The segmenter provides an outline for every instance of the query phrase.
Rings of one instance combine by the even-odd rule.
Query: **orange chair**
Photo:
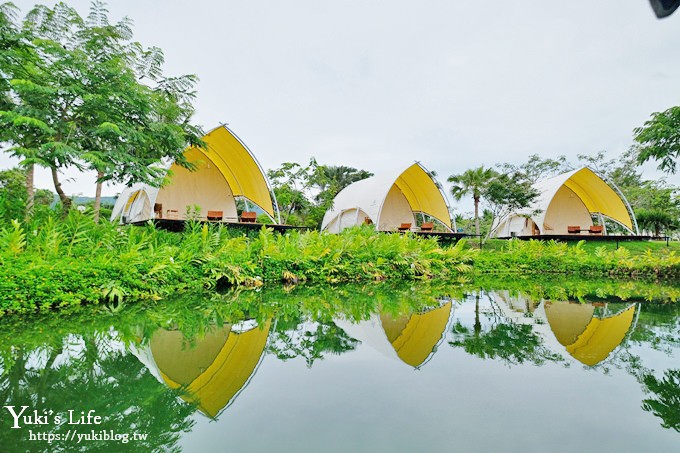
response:
[[[255,212],[246,211],[241,214],[240,218],[240,222],[245,223],[256,223],[257,213]]]
[[[410,230],[410,229],[412,225],[411,223],[401,223],[400,227],[397,230],[401,232]]]
[[[571,234],[579,234],[581,231],[581,227],[579,226],[568,226],[568,233]]]
[[[594,226],[590,226],[589,231],[590,234],[603,234],[604,228],[602,225],[592,225]]]
[[[210,209],[207,213],[207,220],[212,221],[221,221],[223,218],[223,211],[211,211]]]
[[[420,230],[424,232],[430,232],[432,231],[434,226],[433,222],[425,222],[421,224]]]

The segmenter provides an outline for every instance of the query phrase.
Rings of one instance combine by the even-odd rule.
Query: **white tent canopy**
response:
[[[199,208],[204,219],[208,211],[221,211],[225,220],[237,220],[237,211],[236,198],[243,198],[249,208],[257,207],[274,221],[278,220],[278,213],[273,192],[261,167],[251,152],[235,134],[225,126],[221,126],[209,132],[203,139],[207,146],[205,150],[190,146],[184,153],[184,157],[197,167],[192,171],[173,163],[168,168],[168,182],[159,189],[146,184],[136,184],[124,190],[120,195],[113,209],[111,220],[120,219],[120,223],[129,223],[158,218],[184,219],[188,209]]]
[[[568,226],[578,226],[585,231],[593,225],[592,216],[599,216],[613,220],[635,234],[637,233],[637,226],[633,212],[625,198],[616,187],[610,185],[594,171],[586,166],[536,183],[533,187],[541,193],[531,207],[511,212],[498,220],[492,229],[491,236],[496,237],[547,235],[569,235]]]
[[[362,224],[369,219],[379,231],[395,231],[403,222],[416,226],[416,214],[421,214],[444,225],[446,229],[451,230],[451,222],[448,203],[439,185],[421,164],[416,163],[400,173],[376,176],[353,183],[341,191],[334,200],[333,207],[326,212],[322,224],[322,230],[337,233],[348,227]]]

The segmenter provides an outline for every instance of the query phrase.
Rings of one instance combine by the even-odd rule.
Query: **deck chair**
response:
[[[398,227],[398,231],[400,231],[401,232],[410,230],[410,229],[412,225],[411,223],[401,223],[400,227]]]
[[[579,234],[581,231],[581,227],[579,226],[568,226],[567,229],[569,234]]]
[[[178,220],[179,218],[179,212],[178,210],[168,209],[166,212],[166,218],[169,219],[174,220]]]
[[[211,211],[210,209],[207,213],[207,220],[212,221],[221,221],[223,218],[223,211]]]
[[[420,231],[426,232],[430,232],[433,230],[434,226],[433,222],[425,222],[421,224]]]
[[[602,225],[592,225],[594,226],[590,226],[589,231],[590,234],[603,234],[604,228]]]
[[[245,223],[254,223],[256,222],[257,214],[256,212],[246,211],[242,213],[240,217],[240,222]]]

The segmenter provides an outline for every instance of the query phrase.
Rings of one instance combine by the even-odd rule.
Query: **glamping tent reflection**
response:
[[[263,357],[272,321],[267,321],[259,327],[253,319],[236,324],[224,324],[192,342],[180,330],[164,329],[157,329],[145,345],[132,351],[157,379],[170,388],[179,390],[182,399],[196,406],[200,412],[215,420],[223,410],[233,403],[255,374]]]
[[[402,313],[395,316],[387,313],[373,314],[370,319],[354,324],[343,320],[335,321],[348,335],[370,346],[388,357],[399,360],[412,367],[418,369],[427,363],[436,351],[438,346],[443,340],[448,328],[453,310],[452,302],[448,301],[435,308],[421,312]]]
[[[620,304],[594,303],[543,300],[537,303],[521,298],[511,296],[507,291],[491,292],[492,298],[496,301],[504,316],[512,322],[531,324],[534,331],[541,335],[546,346],[566,357],[570,357],[587,366],[595,366],[605,361],[624,341],[627,335],[634,329],[635,321],[639,312],[637,304],[628,304],[621,308]]]

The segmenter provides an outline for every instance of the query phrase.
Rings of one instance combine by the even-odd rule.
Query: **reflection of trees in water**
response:
[[[338,355],[355,349],[359,342],[349,336],[340,328],[331,321],[306,321],[301,318],[297,317],[289,320],[279,320],[274,331],[267,352],[274,355],[281,360],[287,360],[300,357],[304,359],[308,367],[312,366],[315,360],[323,359],[324,355],[329,354]]]
[[[660,418],[662,426],[680,432],[680,369],[666,369],[663,373],[663,377],[657,378],[654,370],[645,366],[643,358],[637,354],[633,353],[633,346],[642,347],[661,352],[670,357],[674,357],[680,350],[680,309],[679,305],[641,304],[640,315],[635,328],[623,346],[621,353],[612,361],[612,365],[625,371],[636,378],[646,393],[651,396],[642,401],[642,408]]]
[[[488,325],[484,330],[480,317],[480,295],[478,291],[475,295],[475,321],[472,328],[464,326],[459,320],[454,323],[451,331],[452,335],[449,344],[454,347],[461,347],[469,354],[485,359],[499,359],[506,363],[515,365],[527,362],[539,365],[552,361],[557,362],[563,360],[559,354],[552,352],[544,346],[541,337],[532,331],[532,325],[516,323],[502,316],[500,311],[492,303],[489,311],[486,312]]]
[[[127,354],[123,346],[105,333],[92,333],[83,335],[70,335],[63,337],[60,343],[29,350],[17,348],[2,356],[2,373],[0,377],[0,399],[2,405],[29,406],[26,413],[51,409],[50,424],[27,426],[22,429],[10,429],[12,419],[7,413],[0,417],[0,445],[15,445],[17,451],[50,451],[133,450],[137,451],[178,450],[177,443],[182,432],[189,430],[194,423],[188,418],[194,410],[191,406],[179,402],[175,394],[160,384],[133,355]],[[106,440],[82,442],[53,442],[29,441],[29,431],[65,435],[71,428],[80,433],[105,430],[117,433],[148,433],[147,439],[134,441],[124,444]],[[53,417],[60,414],[65,422],[70,409],[76,414],[93,410],[103,418],[100,425],[53,425]]]
[[[659,379],[652,374],[648,374],[644,375],[642,381],[647,391],[656,397],[643,400],[642,408],[646,411],[652,412],[653,414],[662,419],[662,426],[680,432],[680,369],[669,369],[665,371],[663,378]]]

